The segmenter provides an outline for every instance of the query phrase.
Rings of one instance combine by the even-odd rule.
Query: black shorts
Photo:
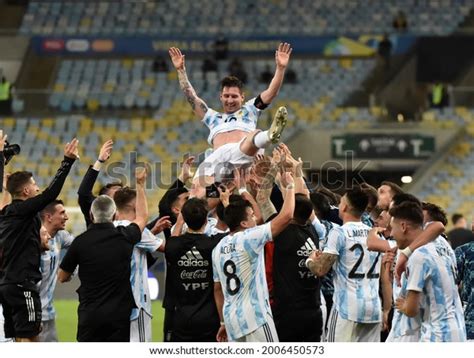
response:
[[[6,338],[32,338],[40,334],[42,313],[40,297],[34,283],[26,283],[24,284],[10,284],[0,285],[0,304],[2,304],[5,321],[4,329]]]

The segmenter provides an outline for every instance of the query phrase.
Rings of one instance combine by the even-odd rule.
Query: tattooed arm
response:
[[[173,47],[169,49],[169,54],[173,63],[173,64],[177,71],[180,87],[184,94],[187,100],[191,106],[194,113],[201,119],[203,118],[208,109],[207,105],[202,99],[198,97],[194,89],[190,83],[188,79],[185,67],[185,57],[178,48]]]
[[[337,259],[337,255],[324,252],[324,253],[316,249],[310,256],[307,260],[306,264],[309,270],[314,274],[319,277],[323,276],[330,270],[334,263]]]
[[[256,200],[260,208],[261,213],[263,221],[266,222],[270,218],[277,213],[277,211],[274,206],[270,199],[276,175],[279,169],[279,165],[275,163],[268,163],[269,168],[262,180],[262,182],[259,188],[256,196]],[[259,166],[257,162],[257,167]]]

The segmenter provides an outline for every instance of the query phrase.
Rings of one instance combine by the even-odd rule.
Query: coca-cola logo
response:
[[[188,271],[185,270],[181,271],[180,277],[182,280],[201,279],[206,279],[207,277],[207,270],[202,270]]]
[[[303,267],[306,268],[305,261],[306,263],[306,259],[301,259],[298,264],[298,267],[303,268]]]

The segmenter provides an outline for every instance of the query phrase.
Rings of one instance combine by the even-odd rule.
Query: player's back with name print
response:
[[[378,322],[380,319],[379,281],[381,264],[381,258],[379,253],[369,251],[367,247],[367,236],[371,228],[360,222],[349,222],[338,228],[335,228],[333,235],[337,235],[337,249],[339,257],[335,266],[336,277],[335,278],[335,283],[337,294],[336,300],[343,318],[365,323]]]

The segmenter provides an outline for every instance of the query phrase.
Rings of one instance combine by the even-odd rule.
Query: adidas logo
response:
[[[304,245],[297,251],[297,255],[299,256],[303,256],[307,257],[315,250],[317,250],[317,246],[315,244],[312,240],[312,239],[308,237]]]
[[[177,261],[178,266],[191,267],[200,267],[209,266],[209,262],[203,258],[199,251],[195,248],[197,247],[193,247],[183,255],[178,262]]]

